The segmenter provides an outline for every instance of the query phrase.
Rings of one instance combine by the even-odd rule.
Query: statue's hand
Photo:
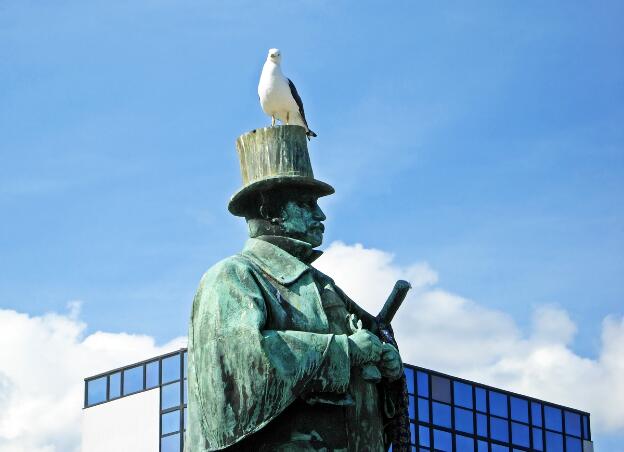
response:
[[[382,343],[376,336],[366,329],[358,330],[348,337],[349,349],[349,353],[351,364],[355,366],[359,366],[366,363],[376,363],[380,360],[382,349]]]
[[[378,365],[382,375],[384,377],[391,381],[398,379],[403,371],[403,367],[399,352],[395,347],[387,343],[383,343],[381,355],[381,359]]]

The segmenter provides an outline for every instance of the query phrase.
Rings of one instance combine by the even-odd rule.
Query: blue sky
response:
[[[321,204],[328,216],[326,242],[358,243],[393,254],[400,265],[423,260],[436,270],[445,288],[513,316],[522,328],[528,328],[533,307],[553,303],[565,309],[579,329],[571,348],[593,359],[599,351],[602,318],[623,315],[624,269],[624,8],[621,2],[482,2],[477,5],[418,2],[297,2],[101,1],[67,2],[3,1],[0,10],[0,307],[34,315],[64,311],[68,300],[83,300],[81,316],[90,331],[146,333],[162,343],[185,333],[191,300],[201,274],[216,261],[239,250],[247,232],[243,223],[226,212],[227,199],[241,184],[233,141],[240,133],[269,124],[258,104],[256,85],[268,47],[281,48],[284,72],[298,85],[311,128],[320,135],[309,144],[316,175],[334,185],[338,193]]]

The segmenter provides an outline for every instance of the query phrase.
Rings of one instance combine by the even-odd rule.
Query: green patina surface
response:
[[[330,279],[309,264],[321,253],[313,250],[322,243],[324,215],[315,200],[322,195],[310,186],[329,186],[313,179],[303,128],[263,129],[239,138],[237,143],[245,186],[237,193],[254,200],[262,192],[262,205],[239,202],[233,196],[234,210],[247,217],[251,237],[242,252],[216,264],[203,277],[193,303],[189,332],[187,452],[202,452],[210,450],[285,450],[320,451],[324,450],[385,451],[384,424],[392,415],[386,408],[393,405],[382,385],[365,380],[360,367],[366,367],[365,358],[354,361],[352,321],[361,320],[364,329],[375,329],[374,318],[346,296]],[[360,334],[357,351],[360,355],[375,348]],[[386,378],[392,363],[400,373],[400,359],[397,354],[386,359]],[[268,178],[272,180],[270,188],[261,184]]]

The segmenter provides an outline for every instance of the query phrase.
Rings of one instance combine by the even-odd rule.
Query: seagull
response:
[[[264,112],[272,118],[272,126],[274,126],[277,118],[281,123],[299,125],[305,128],[308,139],[318,136],[309,128],[305,117],[303,103],[292,81],[283,75],[280,65],[281,61],[281,53],[279,49],[271,48],[269,52],[261,74],[258,86],[258,93],[261,106]]]

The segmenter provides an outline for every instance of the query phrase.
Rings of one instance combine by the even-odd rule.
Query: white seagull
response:
[[[281,61],[281,53],[279,49],[271,48],[269,52],[261,74],[258,86],[258,93],[261,106],[264,112],[272,118],[272,127],[277,119],[286,124],[291,124],[303,126],[308,137],[317,137],[316,133],[309,129],[305,116],[303,104],[295,86],[292,81],[283,75],[280,65]]]

